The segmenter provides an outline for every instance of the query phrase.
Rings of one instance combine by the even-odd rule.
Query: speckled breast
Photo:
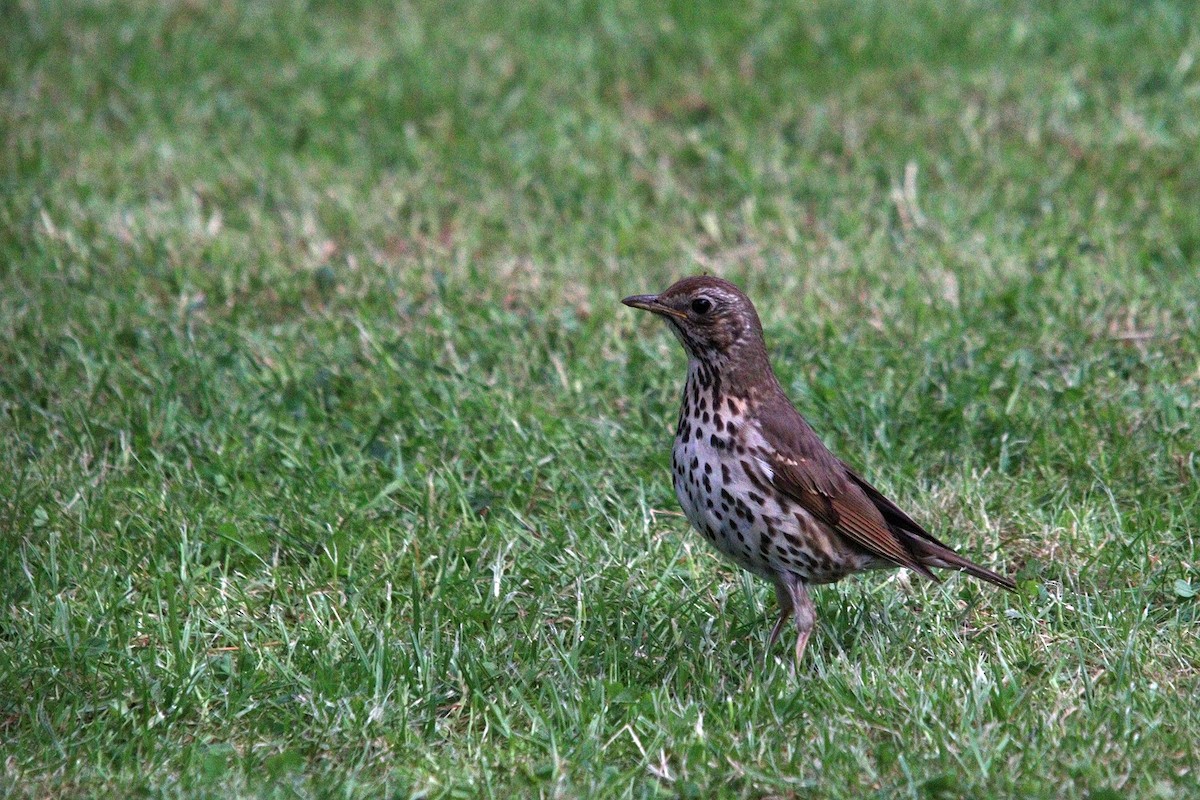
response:
[[[771,474],[760,453],[764,444],[755,427],[744,417],[744,405],[736,398],[722,399],[698,388],[689,375],[672,455],[673,484],[680,504],[691,525],[723,555],[741,567],[769,580],[782,571],[791,571],[811,583],[835,582],[856,569],[860,555],[791,499],[782,496],[770,486]]]

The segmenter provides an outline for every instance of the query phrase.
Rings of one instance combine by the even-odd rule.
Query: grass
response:
[[[0,546],[0,793],[12,796],[1183,797],[1200,793],[1200,559],[1200,215],[1200,14],[1195,3],[618,3],[13,2],[0,9]],[[757,300],[782,382],[827,442],[967,555],[1017,575],[1023,591],[1010,597],[957,576],[936,587],[898,574],[861,577],[816,592],[820,623],[798,676],[788,675],[788,640],[759,668],[774,607],[770,590],[722,564],[679,518],[666,465],[684,358],[669,334],[616,301],[702,270],[733,278]]]

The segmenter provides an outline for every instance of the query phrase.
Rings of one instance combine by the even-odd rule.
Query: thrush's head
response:
[[[631,296],[621,300],[625,305],[650,311],[664,318],[686,349],[690,358],[717,365],[742,356],[757,358],[763,350],[762,327],[753,304],[736,286],[722,279],[706,276],[683,278],[660,294]]]

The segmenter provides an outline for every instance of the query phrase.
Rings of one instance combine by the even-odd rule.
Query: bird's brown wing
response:
[[[931,534],[892,501],[843,462],[838,460],[851,481],[858,485],[881,513],[889,525],[906,533],[928,541],[941,547],[948,547]]]
[[[896,564],[913,570],[933,580],[938,580],[927,567],[919,562],[885,518],[884,514],[853,473],[827,449],[804,420],[790,405],[783,414],[764,415],[761,431],[768,445],[767,458],[772,474],[771,482],[779,491],[792,498],[815,517],[869,553]],[[906,515],[875,490],[869,488],[897,513],[907,519]]]
[[[888,524],[880,511],[863,490],[846,476],[831,476],[820,473],[822,469],[806,458],[792,459],[777,454],[772,464],[773,483],[777,489],[795,500],[815,517],[830,526],[837,532],[872,554],[936,580],[932,572],[917,560]]]
[[[904,544],[924,563],[934,566],[958,569],[980,579],[1011,591],[1016,591],[1016,584],[1012,579],[981,566],[958,554],[923,528],[885,496],[843,463],[844,469],[851,480],[861,488],[883,516],[890,527],[898,535],[904,537]]]

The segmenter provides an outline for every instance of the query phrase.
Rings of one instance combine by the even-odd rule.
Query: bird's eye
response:
[[[696,299],[691,302],[691,310],[698,315],[702,315],[708,313],[712,307],[712,302],[706,298],[701,297]]]

